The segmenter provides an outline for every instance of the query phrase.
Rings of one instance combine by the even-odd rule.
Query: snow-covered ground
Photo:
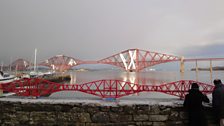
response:
[[[139,105],[143,104],[152,105],[159,104],[157,105],[174,106],[182,106],[183,104],[183,100],[175,96],[173,96],[161,93],[153,92],[152,93],[144,92],[137,94],[130,95],[115,99],[103,99],[99,97],[92,95],[80,92],[74,91],[75,92],[71,92],[61,91],[63,92],[58,92],[53,94],[48,97],[33,98],[31,97],[25,97],[11,96],[0,98],[0,101],[20,102],[25,103],[40,103],[59,104],[75,104],[79,103],[84,104],[92,104],[106,106],[128,105],[133,105],[137,104]]]
[[[42,97],[35,99],[36,98],[26,97],[22,97],[12,96],[0,98],[0,101],[20,102],[23,103],[40,103],[59,104],[74,104],[78,103],[85,104],[92,104],[106,106],[128,105],[132,105],[136,104],[141,105],[141,104],[154,105],[154,104],[170,106],[178,105],[182,105],[183,104],[183,100],[181,100],[177,97],[166,97],[168,96],[161,97],[160,95],[160,97],[154,93],[137,94],[123,97],[119,98],[115,100],[113,99],[111,100],[103,99],[99,97],[83,93],[79,92],[57,92],[59,93],[55,93],[48,97]],[[154,97],[151,96],[153,95]]]
[[[183,103],[183,101],[182,100],[172,99],[167,100],[165,99],[150,99],[142,101],[136,100],[125,100],[119,99],[115,101],[96,100],[84,99],[45,99],[41,98],[37,99],[17,98],[13,97],[9,97],[7,98],[0,98],[0,101],[20,102],[23,103],[40,103],[57,104],[74,104],[78,103],[85,104],[92,104],[105,106],[109,106],[126,105],[137,105],[135,104],[142,105],[140,104],[149,105],[153,105],[157,104],[160,105],[171,106],[182,105]]]

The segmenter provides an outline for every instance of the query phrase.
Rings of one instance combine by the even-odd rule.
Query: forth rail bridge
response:
[[[60,84],[37,78],[31,78],[29,79],[23,79],[4,84],[0,84],[1,89],[6,92],[13,92],[21,96],[33,96],[38,97],[43,96],[47,96],[55,92],[64,91],[78,91],[98,96],[104,98],[118,98],[132,94],[136,93],[145,92],[160,92],[179,97],[183,99],[190,88],[193,82],[199,83],[200,89],[203,93],[208,94],[212,92],[214,88],[213,85],[195,81],[191,80],[180,80],[175,82],[163,83],[154,85],[140,84],[134,83],[118,80],[100,80],[89,82],[82,84]],[[54,70],[61,71],[68,70],[75,66],[82,64],[108,64],[117,66],[127,71],[133,71],[137,72],[142,70],[147,67],[150,67],[159,64],[178,61],[180,62],[180,71],[184,73],[184,62],[196,62],[196,71],[197,69],[197,61],[210,61],[210,70],[212,70],[212,61],[224,60],[224,58],[207,58],[189,59],[185,59],[182,57],[143,50],[137,49],[129,49],[119,53],[103,59],[96,61],[84,61],[70,57],[62,55],[58,55],[38,64],[40,66],[47,66]],[[27,68],[32,65],[32,64],[22,59],[18,59],[10,65],[13,67],[15,67],[19,70],[23,70]]]
[[[75,66],[77,66],[83,64],[107,64],[116,66],[121,68],[127,71],[133,71],[137,72],[142,70],[148,67],[154,66],[160,64],[171,62],[175,62],[179,61],[180,63],[180,71],[184,73],[184,62],[196,62],[196,70],[198,69],[197,62],[200,61],[209,61],[210,63],[210,70],[212,70],[212,61],[224,61],[224,58],[199,58],[189,59],[185,58],[182,56],[177,56],[166,54],[155,52],[137,49],[130,49],[126,50],[108,57],[97,61],[85,61],[68,56],[62,55],[57,55],[37,64],[39,66],[46,66],[56,71],[65,71],[70,69]],[[33,63],[28,62],[27,60],[21,59],[17,59],[16,61],[12,62],[9,66],[13,69],[22,70],[26,70],[28,67],[33,66]]]

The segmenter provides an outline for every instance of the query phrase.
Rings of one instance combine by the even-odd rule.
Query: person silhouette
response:
[[[188,114],[189,122],[189,126],[207,126],[207,122],[206,121],[204,112],[202,102],[206,102],[209,103],[209,100],[207,96],[203,94],[202,93],[199,89],[199,87],[197,83],[192,83],[191,89],[189,90],[187,95],[185,97],[184,104],[184,108],[187,110]]]
[[[215,86],[215,87],[212,93],[212,105],[214,112],[214,114],[216,122],[220,124],[220,126],[224,126],[224,86],[221,81],[220,79],[215,79],[213,82]]]

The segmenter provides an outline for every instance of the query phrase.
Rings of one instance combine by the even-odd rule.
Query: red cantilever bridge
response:
[[[1,87],[3,91],[9,92],[13,92],[20,96],[33,96],[38,97],[43,96],[47,96],[55,92],[64,91],[78,91],[98,96],[102,98],[118,98],[132,94],[143,92],[160,92],[175,96],[182,98],[186,95],[187,92],[190,88],[192,83],[195,82],[200,86],[200,89],[203,93],[208,94],[212,92],[214,88],[215,87],[209,84],[198,82],[190,80],[182,80],[174,82],[166,83],[155,85],[138,84],[124,81],[116,80],[99,80],[86,83],[82,84],[60,84],[41,79],[35,78],[32,79],[23,79],[8,83],[2,84],[0,84],[0,88]]]
[[[171,55],[155,52],[137,49],[129,49],[113,55],[109,57],[96,61],[85,61],[73,58],[68,56],[62,55],[58,55],[50,58],[38,64],[40,66],[45,66],[49,67],[54,70],[59,71],[64,71],[70,69],[75,66],[83,64],[107,64],[116,66],[121,68],[127,71],[139,71],[144,69],[145,68],[150,67],[155,65],[169,62],[180,61],[181,63],[181,69],[184,69],[184,62],[201,61],[203,61],[224,60],[224,58],[207,58],[183,59],[183,57],[182,57]],[[17,68],[17,70],[23,70],[30,66],[32,66],[32,64],[27,61],[22,59],[18,59],[11,64],[12,68]]]
[[[137,49],[129,49],[113,55],[109,57],[96,61],[85,61],[73,58],[68,56],[62,55],[58,55],[50,58],[38,64],[40,66],[45,66],[49,67],[54,70],[58,71],[62,71],[70,69],[75,66],[83,64],[107,64],[116,66],[126,70],[127,71],[139,71],[147,67],[148,67],[163,63],[175,61],[179,61],[181,59],[180,58],[176,56],[170,55],[154,52]],[[24,61],[21,59],[19,59],[15,61],[10,65],[14,68],[20,69],[24,69],[30,66],[32,66],[32,64],[25,60]]]

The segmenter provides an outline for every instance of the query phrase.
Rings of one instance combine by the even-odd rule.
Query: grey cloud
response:
[[[174,54],[178,54],[178,50],[182,50],[194,45],[208,44],[222,42],[219,36],[223,35],[223,29],[222,25],[224,9],[223,7],[224,1],[220,0],[190,0],[186,1],[174,0],[143,0],[139,1],[133,0],[113,0],[109,1],[103,0],[68,0],[64,1],[58,0],[46,0],[42,1],[38,0],[0,0],[0,45],[0,61],[8,62],[11,56],[14,59],[18,58],[33,59],[34,48],[38,48],[38,60],[41,61],[58,54],[64,54],[76,58],[86,60],[95,60],[107,57],[111,55],[130,48],[138,48],[151,51],[157,51],[163,53]]]
[[[224,43],[222,44],[213,44],[201,46],[194,46],[188,47],[183,50],[179,52],[179,54],[184,56],[187,57],[213,57],[224,58]]]

